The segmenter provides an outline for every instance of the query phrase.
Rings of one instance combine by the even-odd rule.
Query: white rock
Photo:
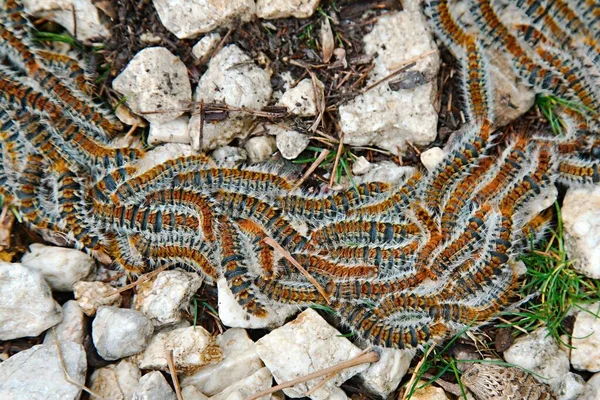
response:
[[[296,319],[277,329],[257,341],[257,351],[260,357],[279,383],[297,378],[348,360],[356,356],[361,350],[344,337],[340,337],[339,331],[332,327],[315,311],[309,308],[301,313]],[[368,365],[360,365],[342,371],[334,376],[331,380],[313,394],[310,398],[323,398],[323,390],[341,385],[345,381],[356,374],[367,369]],[[296,385],[289,389],[284,389],[284,393],[291,397],[302,397],[314,386],[325,378],[318,378],[307,382]]]
[[[371,163],[363,156],[359,156],[354,162],[352,167],[352,171],[353,175],[363,175],[367,173],[370,169],[371,167]]]
[[[152,0],[161,21],[163,25],[180,39],[193,38],[203,33],[209,32],[219,27],[226,26],[235,19],[239,19],[242,21],[247,21],[251,19],[255,12],[254,0],[230,0],[226,1],[218,0]]]
[[[427,386],[416,390],[410,398],[413,400],[449,400],[443,389],[432,385]],[[424,386],[427,383],[423,381],[419,381],[416,383],[416,387]]]
[[[183,386],[181,390],[181,392],[183,400],[208,400],[209,398],[202,393],[199,389],[194,386],[190,385],[191,386]]]
[[[88,282],[82,281],[76,283],[73,285],[74,297],[78,304],[86,315],[91,316],[95,315],[99,306],[121,306],[122,298],[120,294],[116,293],[116,289],[105,283],[101,282]]]
[[[269,388],[272,386],[272,381],[273,377],[268,368],[262,368],[253,374],[245,378],[230,386],[226,389],[210,398],[212,400],[221,400],[244,399],[256,393]],[[262,400],[269,400],[271,396],[264,396],[259,399]]]
[[[191,140],[188,131],[189,116],[182,116],[173,120],[165,122],[151,122],[150,125],[148,139],[148,143],[152,145],[160,143],[178,143],[189,144]]]
[[[286,107],[290,113],[303,117],[315,116],[317,113],[317,108],[315,94],[313,87],[312,79],[304,79],[298,83],[295,87],[285,91],[277,105]],[[317,89],[319,92],[319,96],[323,96],[324,85],[319,81],[317,81]]]
[[[588,385],[580,375],[570,372],[563,377],[563,378],[557,388],[553,392],[557,400],[591,400],[595,399],[596,390],[592,386]]]
[[[101,23],[97,9],[91,0],[24,0],[23,3],[26,13],[38,17],[45,17],[63,26],[72,35],[76,35],[77,39],[85,42],[97,38],[108,38],[110,33],[107,27]]]
[[[413,350],[400,350],[394,349],[382,348],[378,350],[380,357],[379,361],[370,365],[367,370],[360,373],[359,376],[362,380],[365,387],[371,392],[383,398],[387,398],[388,395],[395,390],[406,373],[415,354]]]
[[[276,145],[283,158],[290,160],[297,158],[299,154],[306,149],[310,141],[310,137],[306,135],[293,130],[283,129],[279,127],[274,127],[268,132],[276,135]]]
[[[150,318],[152,322],[155,326],[159,326],[177,323],[181,318],[181,311],[187,307],[191,298],[202,284],[202,279],[198,274],[177,270],[165,271],[158,274],[155,279],[144,282],[138,286],[138,293],[135,300],[135,308],[143,313],[146,317]]]
[[[53,246],[48,246],[38,243],[30,245],[28,252],[22,257],[21,262],[24,266],[41,272],[44,278],[53,290],[62,291],[72,291],[73,284],[78,281],[92,279],[96,269],[96,264],[93,258],[81,251],[73,249]]]
[[[115,90],[126,97],[126,103],[131,110],[151,122],[165,122],[170,121],[182,115],[184,109],[192,99],[192,92],[187,70],[185,64],[167,49],[162,47],[151,47],[140,50],[127,66],[113,81],[112,85]]]
[[[266,317],[258,317],[248,314],[237,302],[231,291],[227,285],[225,278],[221,278],[217,281],[218,297],[218,310],[221,321],[225,326],[236,328],[246,328],[255,329],[281,326],[287,318],[297,312],[299,308],[292,306],[266,306]]]
[[[443,149],[437,147],[433,147],[421,153],[420,158],[422,163],[429,172],[432,172],[443,159],[446,154]]]
[[[504,352],[504,357],[507,362],[522,367],[535,373],[534,377],[540,381],[549,384],[553,392],[559,386],[569,371],[569,357],[559,346],[557,340],[552,337],[544,327],[516,340],[514,344]]]
[[[250,163],[258,163],[264,161],[268,158],[277,150],[276,141],[273,137],[269,136],[258,136],[250,138],[246,143],[245,147]]]
[[[156,147],[146,153],[144,157],[137,163],[138,170],[139,174],[145,172],[152,168],[169,160],[185,157],[198,154],[189,145],[177,143],[167,143]]]
[[[600,279],[600,184],[587,188],[572,188],[568,190],[563,202],[562,215],[564,230],[565,246],[570,259],[573,263],[574,268],[583,274],[591,278]]]
[[[319,5],[320,0],[257,0],[256,5],[256,13],[259,18],[268,19],[274,19],[291,17],[302,18],[308,18],[314,13]]]
[[[163,330],[154,335],[145,350],[131,359],[142,369],[168,370],[166,351],[172,351],[175,368],[178,373],[192,374],[205,365],[222,360],[222,352],[219,346],[215,344],[213,337],[203,328],[199,326],[193,327],[189,326]]]
[[[83,311],[76,301],[70,300],[62,305],[63,320],[52,329],[47,331],[42,344],[55,345],[54,331],[58,340],[62,342],[69,341],[79,344],[83,344],[85,324],[85,315]]]
[[[573,367],[579,370],[585,370],[593,372],[600,372],[600,303],[596,303],[587,306],[583,306],[583,310],[578,313],[574,325],[571,346],[571,363]]]
[[[247,152],[243,149],[238,147],[227,146],[223,146],[216,149],[212,154],[213,158],[217,164],[223,167],[230,168],[234,168],[242,164],[247,160],[248,156]]]
[[[19,400],[43,399],[54,400],[60,400],[79,399],[81,389],[67,380],[55,345],[37,345],[27,350],[21,351],[0,364],[0,398],[4,399]],[[62,342],[60,346],[62,357],[66,366],[66,371],[71,380],[81,385],[85,383],[87,364],[85,351],[82,345],[70,342]]]
[[[98,309],[92,325],[92,338],[99,355],[106,360],[115,360],[129,356],[140,352],[145,349],[154,330],[153,326],[150,320],[141,313],[133,310],[107,306],[103,306]]]
[[[223,103],[235,107],[243,107],[258,110],[267,105],[272,93],[269,74],[254,64],[248,55],[235,45],[230,45],[224,48],[211,58],[207,70],[200,79],[194,97],[194,101],[214,102]],[[246,113],[230,112],[225,120],[212,124],[204,124],[202,134],[202,143],[200,143],[200,115],[193,115],[190,120],[189,131],[192,142],[192,147],[196,150],[205,149],[213,149],[230,143],[234,138],[247,136],[254,119]]]
[[[61,307],[53,300],[50,288],[43,278],[41,273],[17,263],[0,262],[0,340],[9,340],[22,337],[37,336],[47,329],[61,322],[63,318]]]
[[[595,390],[597,394],[600,394],[600,373],[596,373],[590,378],[589,378],[587,382],[589,386],[590,387],[594,390]],[[600,398],[600,397],[595,398],[597,399]]]
[[[224,359],[217,364],[206,366],[190,376],[184,376],[181,382],[182,386],[192,385],[200,390],[204,395],[211,396],[216,394],[224,390],[239,381],[253,374],[264,366],[256,352],[256,345],[248,336],[245,330],[237,328],[232,328],[217,337],[216,342],[222,349]]]
[[[221,41],[221,36],[217,32],[209,34],[204,36],[193,46],[192,51],[193,56],[197,59],[201,59],[206,56],[214,50]]]
[[[372,164],[367,173],[362,176],[355,177],[354,179],[357,184],[368,182],[385,182],[394,184],[398,183],[412,175],[415,171],[414,167],[400,166],[390,161],[384,161]]]
[[[118,363],[109,365],[103,368],[98,369],[94,371],[90,378],[90,389],[104,399],[125,400],[130,399],[136,386],[137,386],[141,376],[141,372],[135,364],[127,360],[123,360]]]
[[[436,78],[440,64],[439,53],[423,17],[420,12],[395,12],[380,17],[372,32],[365,36],[365,53],[372,55],[376,55],[374,68],[369,75],[367,86],[387,76],[401,67],[403,63],[412,58],[434,51],[428,56],[416,61],[416,66],[409,70],[418,73],[430,81],[413,88],[392,91],[387,81],[378,85],[339,108],[340,120],[340,128],[345,133],[344,142],[351,145],[359,146],[374,145],[385,149],[395,154],[406,151],[406,141],[419,145],[425,145],[434,140],[437,134],[437,114],[434,105],[437,95]]]
[[[158,371],[154,371],[142,376],[134,390],[132,395],[131,400],[176,400],[177,398],[175,393],[162,374]]]

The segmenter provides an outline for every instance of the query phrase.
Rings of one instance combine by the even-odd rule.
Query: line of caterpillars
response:
[[[541,200],[553,191],[555,182],[571,185],[593,185],[599,182],[597,134],[570,115],[565,117],[569,123],[565,137],[517,135],[500,149],[498,133],[494,131],[490,83],[481,77],[487,74],[486,48],[502,44],[520,55],[524,81],[569,95],[586,97],[568,84],[575,81],[553,66],[534,67],[542,58],[522,51],[520,34],[501,26],[489,1],[473,1],[470,8],[486,38],[466,32],[452,16],[446,1],[427,1],[426,10],[440,37],[465,51],[465,94],[472,123],[456,134],[441,164],[431,173],[416,172],[399,185],[372,182],[335,193],[312,195],[293,188],[292,172],[282,165],[224,169],[204,155],[174,159],[142,171],[143,149],[114,148],[109,140],[121,130],[109,113],[90,99],[93,89],[78,55],[55,54],[31,41],[32,28],[15,1],[5,0],[0,11],[0,191],[6,200],[17,207],[26,225],[58,243],[66,243],[132,272],[144,272],[165,265],[182,267],[199,273],[208,284],[223,278],[238,302],[250,314],[263,318],[272,306],[284,304],[305,305],[326,304],[333,308],[351,331],[375,345],[400,348],[413,347],[440,340],[468,325],[483,323],[508,304],[518,279],[515,258],[543,235],[550,219]],[[266,237],[275,240],[325,288],[327,300],[294,266],[265,242]],[[542,4],[563,30],[568,13],[563,6]],[[580,19],[598,21],[597,8],[583,14],[590,1],[577,1]],[[545,29],[532,36],[544,44],[549,34]],[[577,69],[567,70],[585,82]],[[595,111],[588,116],[595,122]]]

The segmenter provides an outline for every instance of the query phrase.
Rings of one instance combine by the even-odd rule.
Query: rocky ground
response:
[[[443,155],[447,137],[463,123],[456,98],[452,58],[437,46],[416,1],[323,2],[316,0],[235,0],[224,2],[69,0],[62,1],[24,1],[38,27],[65,38],[57,23],[86,46],[79,50],[92,56],[98,75],[99,94],[113,103],[119,118],[132,128],[123,140],[153,147],[153,163],[195,152],[209,152],[220,165],[252,164],[282,158],[307,168],[320,154],[329,153],[304,184],[310,190],[326,184],[334,188],[370,180],[398,182],[409,168],[433,168]],[[245,315],[223,282],[211,289],[193,272],[160,270],[139,277],[108,269],[78,250],[43,245],[20,230],[15,221],[16,246],[4,252],[0,270],[0,398],[113,399],[243,399],[279,384],[365,356],[364,346],[331,326],[336,319],[325,310],[272,309],[266,321]],[[498,375],[483,364],[459,360],[496,359],[517,372],[499,385],[534,386],[543,381],[557,399],[600,398],[600,303],[596,303],[572,305],[560,339],[538,323],[525,329],[490,327],[457,337],[446,348],[419,352],[378,348],[379,361],[354,365],[264,396],[260,398],[354,399],[410,395],[412,399],[443,399],[477,395],[477,379]],[[562,201],[564,250],[572,262],[563,266],[589,281],[600,278],[600,188],[568,191]],[[497,92],[498,111],[509,132],[518,125],[543,126],[545,122],[533,108],[535,95],[520,85],[506,67],[497,63],[493,73],[506,84]],[[531,382],[518,373],[517,365],[534,375]],[[10,235],[8,221],[0,235]]]

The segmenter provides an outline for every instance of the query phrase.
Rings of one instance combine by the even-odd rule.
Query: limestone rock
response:
[[[580,375],[570,372],[563,377],[560,383],[553,392],[557,400],[596,400],[596,389],[587,383],[585,381]]]
[[[121,306],[122,298],[120,294],[116,293],[116,289],[105,283],[101,282],[88,282],[82,281],[74,284],[73,286],[74,296],[78,304],[86,315],[91,316],[95,315],[99,306]]]
[[[593,372],[600,372],[600,303],[596,303],[584,307],[584,309],[578,313],[575,321],[571,343],[572,347],[571,352],[571,363],[573,367],[579,370],[585,370]]]
[[[106,360],[115,360],[135,354],[145,349],[154,330],[151,321],[142,314],[136,311],[132,310],[106,306],[102,306],[98,310],[92,325],[92,338],[99,355]]]
[[[91,0],[24,0],[23,3],[26,13],[34,16],[47,18],[63,26],[72,35],[76,35],[77,39],[84,42],[88,42],[92,39],[99,38],[107,38],[111,35],[108,29],[100,20],[98,10]]]
[[[43,399],[54,400],[78,400],[82,389],[66,380],[56,345],[37,345],[27,350],[21,351],[0,364],[0,398],[4,399],[19,400]],[[85,379],[87,367],[86,355],[82,345],[71,342],[62,342],[59,347],[65,364],[68,376],[75,382],[81,385],[85,384]]]
[[[289,316],[297,312],[298,308],[292,306],[266,307],[267,315],[261,318],[247,314],[237,302],[227,284],[225,278],[221,278],[217,281],[218,297],[218,310],[221,321],[224,325],[234,328],[248,328],[255,329],[268,327],[281,326]]]
[[[157,165],[161,164],[169,160],[175,159],[177,158],[190,156],[198,154],[188,144],[172,143],[167,143],[156,147],[146,153],[144,157],[137,163],[138,170],[139,173],[143,173]]]
[[[282,156],[284,158],[288,160],[292,160],[298,157],[306,148],[310,142],[310,138],[308,135],[300,133],[296,131],[287,129],[283,129],[277,126],[274,126],[269,129],[269,134],[276,134],[276,145]]]
[[[352,166],[352,174],[355,175],[363,175],[367,173],[370,169],[371,167],[371,163],[363,156],[359,156],[354,162]]]
[[[199,389],[194,386],[190,385],[191,386],[182,386],[181,392],[183,400],[208,400],[209,398],[202,393]]]
[[[437,147],[433,147],[421,153],[420,158],[422,163],[429,172],[432,172],[443,159],[446,155],[443,149]]]
[[[182,115],[183,109],[191,101],[192,95],[191,85],[188,76],[187,68],[184,63],[167,49],[162,47],[151,47],[140,50],[127,66],[113,81],[113,89],[125,96],[128,107],[135,113],[142,116],[148,121],[162,123],[170,121]]]
[[[415,171],[414,167],[400,166],[390,161],[383,161],[381,162],[371,164],[368,172],[361,176],[355,177],[354,179],[357,184],[368,182],[384,182],[396,184],[411,176]]]
[[[201,285],[202,280],[198,274],[177,270],[165,271],[158,274],[155,279],[144,282],[138,286],[138,293],[135,300],[135,308],[143,313],[146,317],[150,318],[152,322],[155,326],[159,326],[177,323],[181,318],[181,311],[187,307],[191,298]]]
[[[190,137],[188,133],[188,129],[189,117],[185,116],[181,116],[173,120],[165,122],[151,122],[148,137],[148,143],[152,145],[160,143],[177,143],[190,144]]]
[[[233,20],[238,18],[244,21],[250,20],[254,14],[255,10],[255,5],[253,0],[230,0],[226,1],[218,0],[152,0],[163,25],[180,39],[193,38],[203,33],[209,32],[219,27],[226,26],[230,24]]]
[[[223,103],[229,106],[259,110],[267,105],[272,93],[269,74],[254,64],[249,56],[236,45],[228,45],[211,58],[207,70],[200,79],[193,100],[198,101]],[[235,112],[231,111],[225,120],[212,124],[204,124],[202,134],[202,143],[200,143],[200,115],[192,115],[189,124],[189,131],[192,142],[192,147],[196,150],[210,150],[230,143],[235,137],[246,137],[254,119],[246,113]]]
[[[21,262],[24,266],[41,272],[44,278],[53,290],[62,291],[72,291],[74,282],[92,279],[96,269],[96,264],[93,258],[81,251],[73,249],[46,245],[36,243],[31,245],[28,252],[22,257]]]
[[[70,341],[79,344],[83,344],[83,342],[85,331],[85,315],[83,311],[76,301],[70,300],[62,305],[63,320],[51,330],[47,331],[43,342],[44,344],[55,345],[54,334],[55,333],[58,340],[62,342]]]
[[[535,378],[541,382],[549,384],[552,391],[555,391],[569,371],[569,358],[565,351],[560,348],[556,339],[549,335],[547,329],[542,328],[516,340],[512,346],[504,352],[504,357],[507,362],[521,367],[531,371],[537,374]],[[543,379],[539,377],[548,378]]]
[[[415,354],[413,350],[399,350],[395,349],[379,348],[380,360],[372,364],[364,371],[358,374],[364,385],[370,392],[386,399],[388,395],[395,390],[406,373]]]
[[[563,202],[562,215],[564,230],[565,246],[570,259],[573,263],[574,268],[583,274],[591,278],[600,279],[600,186],[596,185],[588,188],[569,188]]]
[[[213,150],[212,156],[216,163],[221,166],[227,168],[234,168],[242,164],[247,160],[248,156],[247,152],[243,149],[238,147],[228,146],[218,147],[214,152]]]
[[[221,37],[217,32],[209,34],[202,37],[196,44],[192,49],[193,56],[197,59],[201,59],[206,56],[214,50],[221,41]]]
[[[344,337],[340,337],[339,331],[332,327],[315,311],[309,308],[303,312],[294,320],[281,327],[274,330],[257,341],[257,351],[260,357],[279,383],[294,379],[348,360],[356,356],[361,350]],[[346,369],[337,374],[320,389],[309,397],[314,398],[323,398],[323,394],[340,385],[345,381],[356,374],[367,369],[368,365],[361,365],[352,368]],[[314,386],[325,378],[318,378],[283,390],[289,397],[302,397]]]
[[[22,337],[37,336],[47,329],[61,322],[63,317],[61,307],[53,300],[50,288],[43,278],[41,273],[17,263],[0,262],[0,340],[9,340]]]
[[[356,146],[376,145],[397,155],[406,150],[406,141],[419,145],[425,145],[434,140],[437,134],[437,114],[434,105],[437,95],[436,78],[440,64],[439,53],[424,19],[420,12],[411,12],[405,11],[391,13],[380,17],[373,29],[364,39],[366,54],[375,55],[375,66],[369,75],[367,85],[373,84],[397,70],[408,60],[432,51],[429,55],[417,61],[415,67],[405,72],[415,83],[411,86],[404,87],[393,85],[394,81],[382,83],[367,91],[339,108],[340,120],[340,127],[344,134],[344,143]]]
[[[184,376],[181,382],[182,386],[193,386],[197,388],[205,395],[212,396],[224,390],[247,377],[253,374],[263,367],[263,365],[256,352],[256,345],[248,336],[245,330],[237,328],[227,329],[223,334],[217,336],[216,343],[221,347],[223,354],[223,360],[216,364],[206,366],[191,375]]]
[[[248,155],[250,163],[258,163],[264,161],[272,155],[277,149],[276,145],[276,141],[273,137],[269,136],[258,136],[249,139],[245,145],[245,149]]]
[[[320,0],[257,0],[256,5],[256,13],[259,18],[268,19],[273,19],[293,17],[300,18],[308,18],[314,13],[319,5]]]
[[[134,389],[130,400],[176,400],[177,398],[174,391],[160,372],[154,371],[142,376],[137,386]]]
[[[90,378],[90,388],[93,392],[106,399],[121,400],[129,400],[131,397],[136,386],[137,386],[141,376],[141,372],[134,363],[127,360],[123,360],[118,363],[109,365],[103,368],[98,369],[93,372]]]
[[[269,388],[272,386],[272,381],[273,377],[268,368],[261,368],[253,374],[245,378],[230,386],[226,389],[210,398],[212,400],[221,400],[244,399],[256,393]],[[259,399],[262,400],[269,400],[271,396],[265,396]]]
[[[277,105],[287,107],[289,113],[302,117],[316,116],[317,112],[317,107],[312,79],[302,79],[296,86],[285,91],[282,96]],[[319,97],[323,96],[324,85],[318,80],[317,87]]]
[[[432,385],[429,385],[422,388],[416,390],[411,397],[412,400],[449,400],[443,389]],[[427,384],[423,381],[418,381],[416,384],[417,389],[418,388]]]

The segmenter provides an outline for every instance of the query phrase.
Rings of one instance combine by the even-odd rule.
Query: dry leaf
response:
[[[329,63],[333,53],[335,45],[332,31],[330,23],[329,18],[325,18],[322,23],[320,32],[322,48],[323,56],[323,63]]]

